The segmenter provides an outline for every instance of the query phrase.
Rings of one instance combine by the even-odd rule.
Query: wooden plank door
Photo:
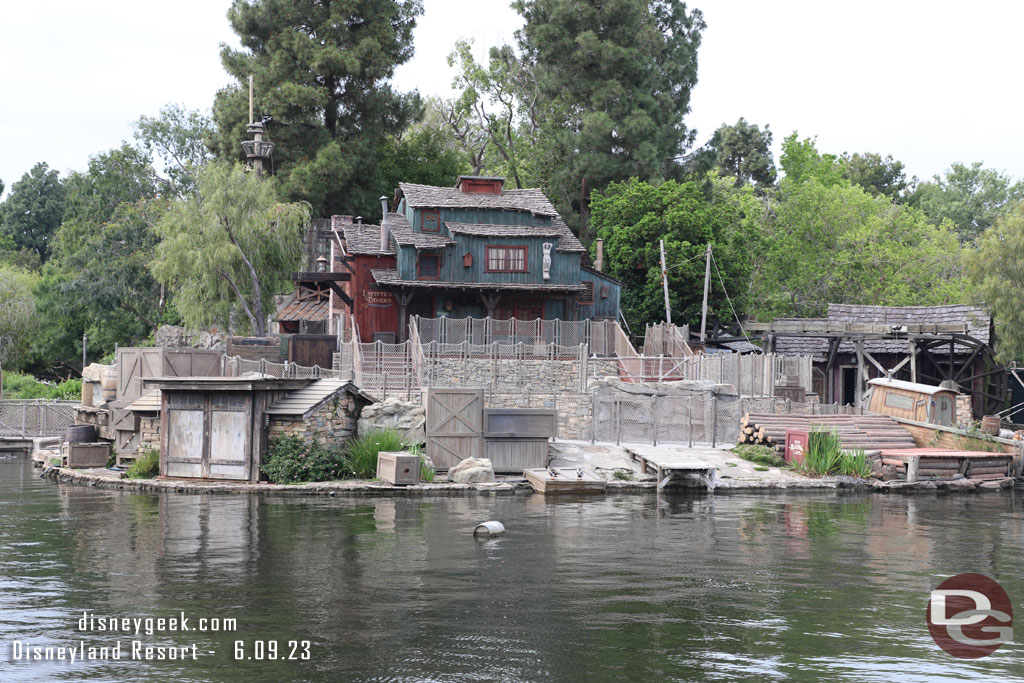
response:
[[[483,456],[483,418],[484,398],[482,389],[462,389],[432,388],[427,390],[426,425],[426,453],[438,469],[447,470],[466,458],[478,458]]]
[[[227,479],[248,480],[250,471],[249,416],[249,401],[246,393],[216,393],[211,395],[209,407],[210,422],[209,441],[206,451],[206,470],[209,477],[217,479]]]
[[[291,336],[288,347],[288,361],[302,366],[309,367],[317,365],[322,368],[331,369],[333,361],[333,355],[336,350],[337,340],[334,335],[314,335],[300,334]]]
[[[204,427],[206,412],[205,399],[203,395],[167,392],[165,401],[166,419],[166,432],[163,437],[161,474],[172,477],[200,478],[205,476],[204,451]]]

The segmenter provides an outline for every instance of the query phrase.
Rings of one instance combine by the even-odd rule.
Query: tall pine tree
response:
[[[274,144],[273,170],[278,174],[283,195],[290,200],[310,202],[314,215],[345,213],[372,216],[379,212],[377,199],[385,189],[378,183],[377,152],[384,139],[403,130],[420,106],[418,94],[398,94],[388,85],[395,68],[413,55],[412,33],[417,15],[422,13],[422,0],[236,0],[228,12],[229,21],[241,40],[242,50],[221,46],[222,65],[238,82],[218,92],[212,111],[216,128],[210,146],[218,157],[242,160],[241,140],[248,139],[248,76],[254,75],[258,120],[261,114],[274,117],[266,130]]]
[[[585,236],[590,191],[633,177],[654,182],[672,176],[682,153],[693,141],[694,133],[682,121],[690,108],[690,93],[697,81],[697,51],[705,24],[701,12],[677,0],[516,0],[512,6],[526,19],[517,36],[522,59],[535,81],[533,91],[522,93],[538,123],[536,140],[542,151],[536,161],[536,172],[554,202]]]

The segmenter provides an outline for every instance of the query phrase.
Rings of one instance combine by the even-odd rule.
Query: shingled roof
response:
[[[392,252],[381,252],[380,247],[380,225],[361,225],[348,223],[341,226],[346,248],[349,253],[361,255],[379,255]]]
[[[965,305],[927,306],[902,306],[896,307],[844,304],[829,304],[828,318],[800,319],[776,319],[776,322],[817,321],[832,323],[868,324],[894,326],[911,325],[962,324],[966,326],[968,335],[986,344],[990,344],[991,317],[981,306]],[[823,359],[828,349],[828,339],[818,337],[791,337],[779,336],[776,341],[776,353],[790,355],[812,355]],[[904,338],[864,340],[864,349],[870,353],[907,353],[907,343]],[[839,353],[856,353],[853,343],[846,342],[839,345]],[[960,344],[955,346],[956,353],[968,353],[972,349]]]
[[[431,208],[466,208],[503,209],[521,211],[528,211],[534,214],[553,217],[558,215],[551,203],[539,188],[516,189],[504,190],[499,194],[463,192],[457,188],[431,186],[400,182],[399,186],[409,206]]]
[[[445,225],[452,234],[465,234],[475,236],[513,237],[525,236],[534,237],[561,237],[561,231],[555,226],[532,226],[514,225],[446,222]]]
[[[445,235],[438,233],[431,233],[415,232],[404,215],[397,213],[388,213],[387,218],[388,226],[396,242],[402,246],[412,246],[417,249],[438,249],[454,244],[454,241]]]

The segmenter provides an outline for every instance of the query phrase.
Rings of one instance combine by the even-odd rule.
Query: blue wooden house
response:
[[[584,265],[585,249],[540,189],[505,189],[503,178],[460,176],[454,188],[401,183],[380,227],[343,224],[347,254],[353,262],[349,267],[356,272],[352,285],[367,291],[353,292],[354,314],[364,340],[387,339],[403,340],[410,315],[464,317],[583,320],[614,320],[618,318],[621,283],[597,269]],[[360,255],[375,259],[365,265],[370,278],[358,277]],[[392,315],[382,315],[384,306],[395,306]],[[376,310],[361,310],[364,303]]]

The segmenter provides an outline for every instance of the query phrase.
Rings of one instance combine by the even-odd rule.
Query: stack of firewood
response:
[[[841,448],[867,450],[915,448],[913,436],[888,415],[806,415],[784,414],[747,414],[743,416],[740,422],[740,443],[759,444],[775,448],[780,454],[784,453],[786,430],[791,429],[814,431],[835,431],[839,436]]]

